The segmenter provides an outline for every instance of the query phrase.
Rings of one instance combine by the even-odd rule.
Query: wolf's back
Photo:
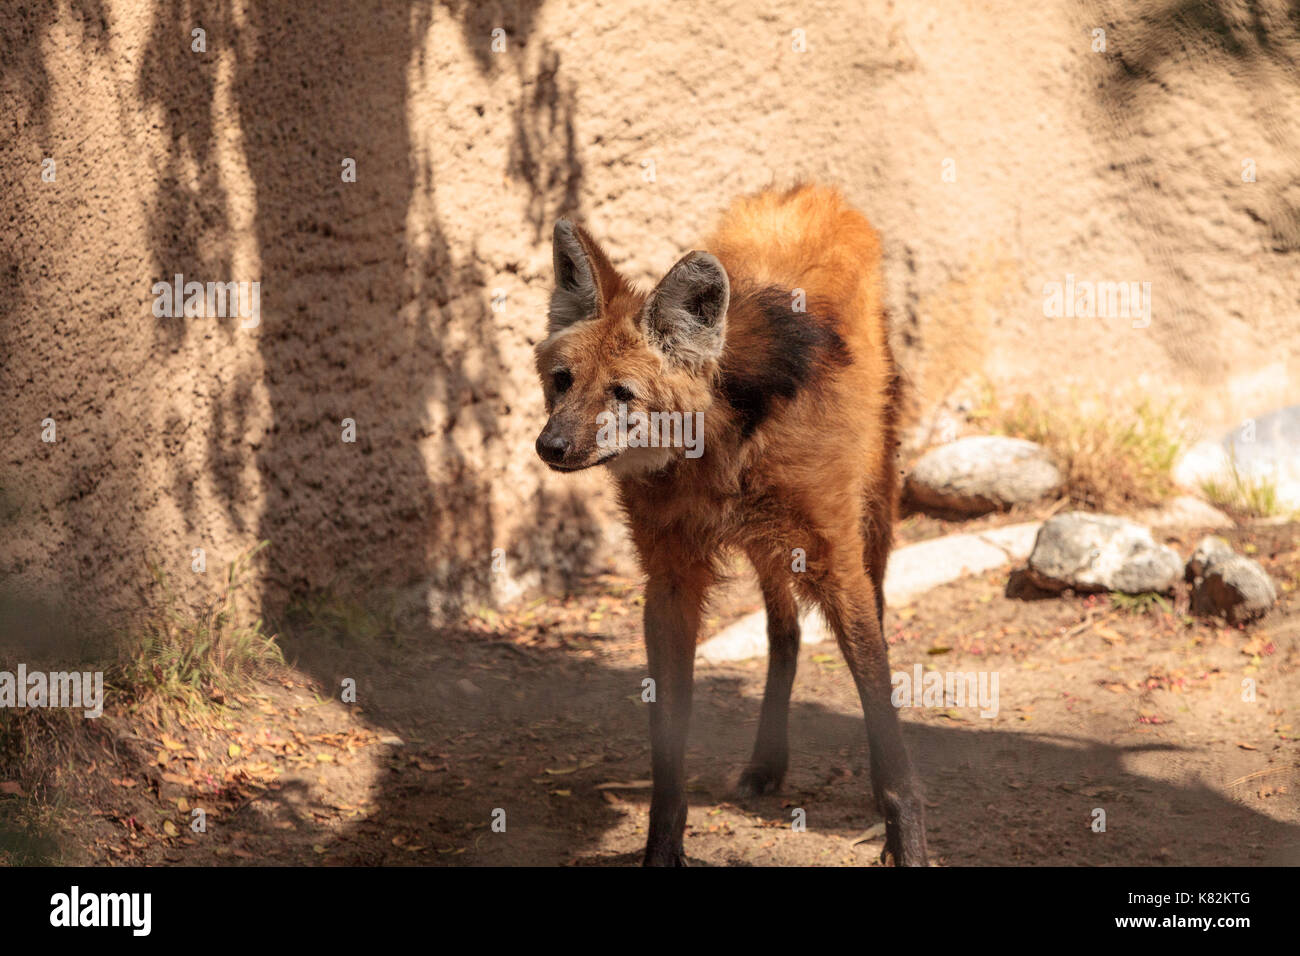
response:
[[[800,184],[785,190],[768,190],[740,199],[728,209],[706,247],[719,258],[732,277],[760,287],[773,286],[789,291],[802,288],[808,301],[830,309],[840,324],[839,332],[857,355],[883,354],[886,345],[880,272],[881,250],[878,235],[863,215],[850,206],[836,188],[814,184]]]

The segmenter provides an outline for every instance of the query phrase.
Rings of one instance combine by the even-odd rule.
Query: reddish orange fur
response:
[[[695,575],[695,588],[708,589],[721,551],[738,547],[757,563],[760,574],[788,574],[794,547],[807,551],[808,574],[795,578],[805,592],[816,582],[834,581],[843,589],[861,585],[864,571],[859,526],[868,526],[873,575],[883,574],[895,498],[893,364],[888,345],[879,278],[880,244],[873,227],[833,189],[808,185],[746,197],[732,206],[704,247],[721,259],[735,287],[743,284],[805,290],[809,301],[828,305],[850,354],[851,364],[813,383],[776,412],[745,442],[731,413],[715,404],[704,379],[675,370],[650,348],[635,321],[646,297],[610,270],[602,277],[603,316],[544,342],[539,349],[539,371],[559,363],[575,369],[575,389],[584,389],[582,420],[594,426],[597,413],[610,407],[609,384],[628,379],[646,386],[646,408],[705,412],[704,457],[674,462],[682,481],[665,482],[660,474],[619,479],[620,493],[647,574]],[[744,353],[761,317],[734,305],[727,317],[727,347]]]
[[[598,413],[615,409],[611,388],[629,383],[641,411],[703,412],[704,456],[687,459],[681,451],[624,453],[609,463],[647,577],[645,630],[649,667],[661,695],[650,710],[655,778],[646,863],[684,863],[681,838],[686,812],[682,768],[701,609],[725,551],[740,550],[755,567],[766,599],[771,647],[768,682],[754,755],[741,785],[756,793],[779,785],[787,762],[786,715],[799,642],[795,595],[821,606],[836,635],[860,692],[867,721],[876,799],[887,820],[887,852],[906,864],[925,865],[923,810],[890,697],[887,648],[881,631],[882,587],[896,493],[895,451],[896,379],[882,303],[879,238],[866,220],[832,188],[804,185],[739,199],[705,245],[725,269],[730,286],[723,354],[708,353],[702,369],[673,360],[655,347],[643,325],[648,295],[621,278],[589,234],[575,232],[596,286],[596,312],[553,333],[536,351],[550,419],[538,443],[564,435],[564,466],[582,467],[606,461],[595,437]],[[777,303],[800,289],[809,311],[788,311]],[[811,361],[797,375],[781,362],[795,352]],[[572,377],[566,388],[552,380],[559,368]],[[796,566],[796,548],[805,554],[806,571]],[[746,400],[764,411],[746,418]],[[774,386],[756,398],[755,381]]]

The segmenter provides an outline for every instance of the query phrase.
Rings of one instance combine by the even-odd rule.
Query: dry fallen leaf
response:
[[[886,832],[886,824],[882,822],[870,827],[851,840],[851,845],[854,846],[885,836]]]
[[[1114,644],[1121,644],[1126,643],[1124,636],[1112,629],[1104,625],[1097,625],[1094,629],[1095,633],[1109,643]]]

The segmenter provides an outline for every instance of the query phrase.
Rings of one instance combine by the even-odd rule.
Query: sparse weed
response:
[[[1276,481],[1269,477],[1243,475],[1238,468],[1234,457],[1229,463],[1229,474],[1223,479],[1207,479],[1201,483],[1201,490],[1210,502],[1234,515],[1258,518],[1272,517],[1286,513],[1278,494]]]
[[[1117,611],[1133,614],[1148,614],[1158,612],[1169,613],[1173,610],[1171,603],[1162,595],[1151,592],[1135,594],[1130,594],[1119,592],[1111,592],[1110,597],[1111,607]]]
[[[1082,403],[1075,402],[1072,407],[1023,396],[1004,409],[993,408],[988,417],[994,431],[1040,443],[1052,453],[1062,471],[1066,496],[1074,506],[1091,510],[1122,509],[1157,505],[1171,497],[1176,490],[1171,471],[1184,442],[1172,405],[1161,406],[1144,399],[1127,411],[1107,410],[1087,411]],[[1105,403],[1097,403],[1097,409],[1106,409]]]
[[[195,612],[184,605],[166,573],[155,565],[150,567],[162,596],[159,607],[139,625],[139,631],[127,637],[118,662],[105,679],[128,700],[136,702],[155,696],[199,707],[209,700],[220,700],[225,691],[243,687],[252,678],[284,660],[275,637],[264,632],[261,619],[245,623],[238,609],[238,595],[246,583],[245,577],[250,561],[268,542],[263,542],[237,557],[229,566],[223,587],[213,600]]]

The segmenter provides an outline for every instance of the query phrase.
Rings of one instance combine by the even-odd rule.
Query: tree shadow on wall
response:
[[[15,99],[5,125],[11,117],[15,131],[22,126],[36,126],[44,142],[49,123],[51,81],[42,52],[42,45],[48,41],[51,28],[65,13],[60,4],[33,3],[28,5],[11,5],[0,24],[0,91],[14,91]],[[102,0],[72,0],[66,6],[66,17],[76,21],[83,34],[90,42],[90,52],[103,55],[107,51],[108,21]]]
[[[481,72],[490,73],[505,62],[520,62],[517,52],[510,47],[525,47],[533,34],[537,19],[546,0],[439,0],[439,5],[458,23],[464,44]],[[504,40],[507,56],[503,57],[493,50],[493,39]],[[504,30],[504,36],[493,32],[497,30]]]
[[[548,41],[544,41],[534,68],[529,66],[527,51],[543,0],[473,2],[469,0],[442,0],[441,6],[458,21],[463,40],[481,74],[490,77],[512,65],[522,93],[512,112],[513,139],[510,147],[509,174],[529,189],[528,217],[534,231],[534,241],[542,241],[555,217],[580,217],[583,176],[576,126],[576,89],[564,79],[560,52]],[[494,52],[494,39],[505,45]]]
[[[182,394],[152,446],[153,458],[136,463],[138,500],[121,506],[127,514],[146,513],[159,496],[172,498],[188,531],[201,533],[211,520],[195,491],[200,476],[184,460],[186,430],[204,431],[207,472],[234,527],[271,542],[260,605],[271,614],[326,583],[432,587],[468,602],[488,595],[492,549],[499,544],[490,501],[495,469],[504,455],[532,456],[532,447],[504,448],[502,383],[518,370],[503,367],[499,329],[487,302],[488,277],[474,254],[458,257],[436,212],[435,193],[457,185],[437,180],[433,158],[413,148],[407,101],[412,85],[441,82],[433,70],[412,72],[435,12],[432,2],[328,1],[309,10],[266,0],[235,6],[226,0],[166,0],[149,5],[149,31],[130,83],[115,91],[121,119],[159,118],[163,153],[141,178],[150,197],[141,208],[152,280],[261,281],[261,326],[160,319],[144,332],[153,355],[198,354],[199,339],[216,335],[226,346],[253,335],[260,367],[223,382],[224,369],[194,366],[195,396],[214,383],[212,407],[188,410]],[[529,225],[578,210],[581,183],[571,91],[559,91],[559,56],[550,50],[525,95],[509,103],[516,140],[506,171],[529,191]],[[47,140],[54,87],[42,49],[59,19],[81,19],[86,55],[108,57],[109,20],[96,0],[73,0],[71,5],[23,8],[20,20],[3,24],[0,65],[6,104],[16,96],[15,124]],[[543,581],[565,589],[583,578],[600,532],[579,495],[538,493],[527,502],[538,530],[517,548],[519,561],[545,563]],[[76,601],[78,575],[95,552],[147,553],[159,538],[142,522],[109,540],[97,518],[105,500],[96,475],[84,469],[69,478],[75,497],[65,509],[69,532],[55,562],[65,579],[50,586]],[[253,241],[261,264],[254,275],[235,274],[233,195],[221,167],[233,128],[251,181]],[[5,311],[24,301],[28,248],[0,258]],[[498,5],[518,42],[509,59],[525,78],[523,51],[538,4]],[[261,501],[250,524],[239,476],[254,464]],[[476,456],[457,435],[468,422],[472,436],[497,454]],[[452,5],[467,36],[483,9]],[[304,654],[301,664],[328,687],[333,672]],[[404,639],[431,640],[438,636],[420,616]],[[342,181],[342,159],[356,160],[357,182]],[[356,442],[341,441],[344,419],[355,422]],[[563,129],[557,157],[548,152],[551,132]],[[206,52],[192,49],[197,27],[205,31]]]
[[[531,448],[502,449],[503,382],[516,372],[503,366],[497,323],[486,301],[489,278],[474,255],[457,260],[433,198],[456,184],[436,181],[434,157],[415,146],[408,118],[408,87],[441,82],[424,61],[423,45],[436,12],[433,3],[328,2],[307,12],[282,3],[253,2],[238,19],[224,0],[159,3],[137,82],[138,95],[163,115],[169,152],[158,174],[149,243],[160,272],[262,282],[262,322],[255,334],[271,422],[263,436],[247,435],[256,380],[236,381],[230,400],[213,410],[207,466],[229,502],[229,519],[239,525],[238,469],[253,454],[265,497],[255,533],[270,542],[268,608],[330,582],[381,579],[396,585],[428,584],[467,603],[487,596],[492,548],[499,546],[491,502],[492,468],[477,444],[503,455],[531,454]],[[524,53],[540,4],[447,4],[481,70],[510,61],[529,88],[513,107],[515,138],[508,173],[528,187],[534,231],[552,209],[571,215],[578,208],[581,173],[573,130],[573,94],[558,87],[559,56],[549,50],[535,80],[527,80]],[[231,230],[215,155],[217,59],[191,53],[191,29],[204,27],[209,51],[235,50],[232,97],[256,202],[254,228],[261,275],[236,277],[218,239]],[[574,525],[573,506],[556,510],[538,498],[538,522],[565,539]],[[193,333],[185,322],[159,323],[166,346]],[[509,32],[505,57],[491,53],[491,30],[499,25]],[[171,491],[184,503],[191,480],[178,472]],[[557,158],[547,151],[554,129],[567,131]],[[580,509],[583,541],[598,534],[591,517]],[[356,182],[342,181],[342,160],[355,160]],[[341,440],[348,419],[355,423],[355,443]],[[198,169],[197,183],[185,180],[186,169]]]
[[[511,173],[529,188],[528,218],[533,227],[535,243],[547,237],[554,218],[581,216],[580,203],[584,171],[579,155],[576,127],[575,89],[561,80],[561,56],[547,43],[541,53],[538,69],[531,79],[521,76],[524,92],[514,114],[514,137],[511,149]]]

